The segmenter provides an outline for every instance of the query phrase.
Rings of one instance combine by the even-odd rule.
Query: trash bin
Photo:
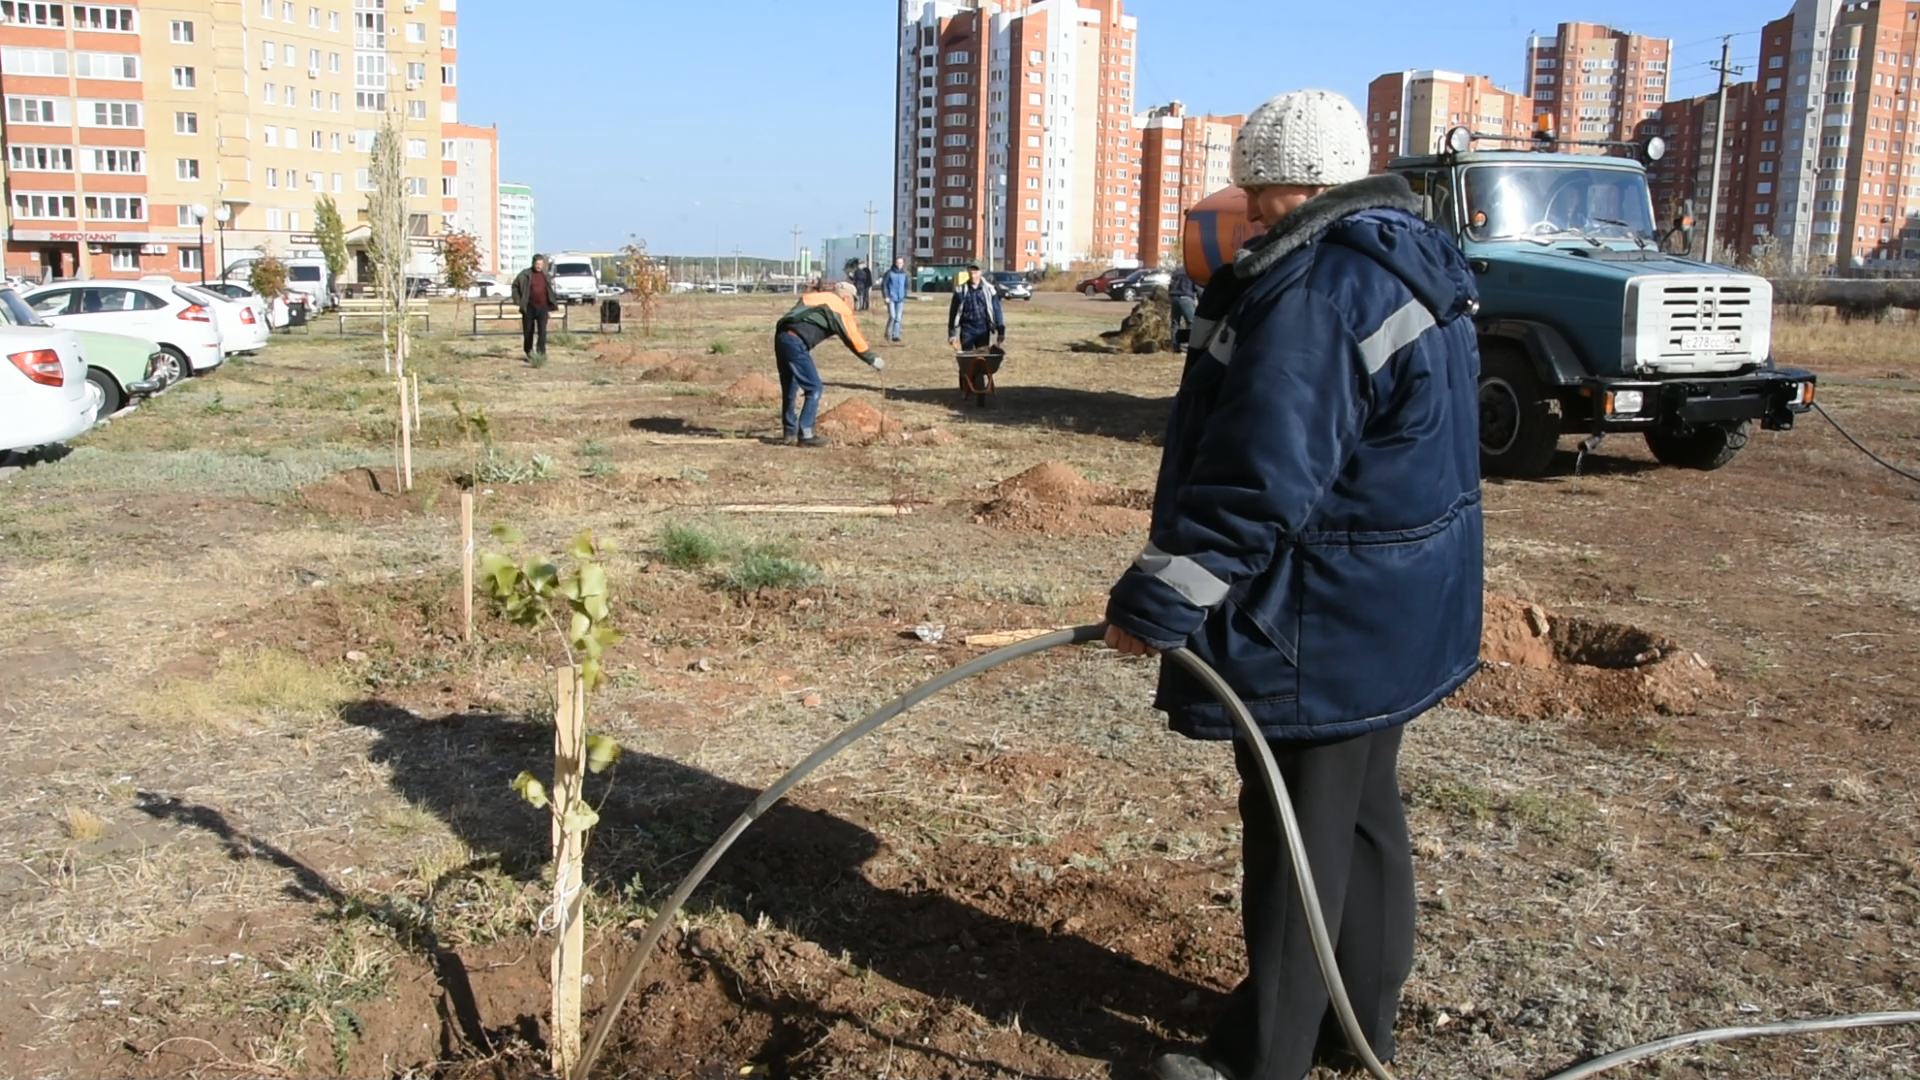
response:
[[[304,327],[308,324],[309,316],[309,309],[306,303],[293,303],[288,305],[287,322],[287,328]]]
[[[621,302],[616,298],[610,298],[602,301],[600,309],[600,321],[603,326],[610,326],[618,328],[621,322]]]

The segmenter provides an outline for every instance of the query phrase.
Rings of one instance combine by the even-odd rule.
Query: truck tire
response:
[[[1742,420],[1729,424],[1701,424],[1685,430],[1655,429],[1646,432],[1645,437],[1649,449],[1657,460],[1668,466],[1708,471],[1719,469],[1732,461],[1748,442],[1750,431],[1750,422]]]
[[[1533,478],[1545,473],[1556,451],[1560,432],[1559,417],[1553,412],[1553,402],[1524,354],[1509,345],[1484,347],[1479,385],[1481,464],[1483,474],[1516,478]]]
[[[126,403],[124,394],[117,380],[110,374],[101,369],[89,367],[86,380],[98,387],[101,397],[96,409],[96,421],[104,419],[119,411]]]

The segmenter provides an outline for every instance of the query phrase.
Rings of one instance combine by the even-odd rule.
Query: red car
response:
[[[1106,270],[1097,276],[1081,281],[1074,290],[1090,298],[1104,295],[1112,284],[1133,272],[1131,268],[1114,267]]]

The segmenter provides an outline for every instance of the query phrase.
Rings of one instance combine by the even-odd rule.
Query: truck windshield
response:
[[[554,276],[578,276],[589,277],[593,276],[593,270],[590,264],[572,263],[558,264],[554,269]]]
[[[289,276],[291,280],[303,282],[319,282],[322,276],[320,268],[316,266],[300,265],[295,265],[289,268]]]
[[[1656,241],[1647,182],[1643,173],[1626,169],[1564,165],[1500,164],[1467,168],[1464,187],[1468,234],[1475,240],[1526,238],[1544,242],[1566,238],[1624,238],[1650,243]]]

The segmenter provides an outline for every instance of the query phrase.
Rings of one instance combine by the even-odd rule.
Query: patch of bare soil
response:
[[[758,405],[779,403],[781,399],[780,385],[762,375],[755,373],[743,376],[730,385],[717,396],[720,402],[730,405]]]
[[[975,522],[1014,531],[1039,531],[1057,535],[1111,535],[1146,531],[1150,518],[1151,496],[1148,492],[1093,483],[1068,466],[1057,462],[1044,462],[996,485],[992,498],[977,507]]]
[[[1632,720],[1652,715],[1689,716],[1723,695],[1715,671],[1702,657],[1661,636],[1630,625],[1555,613],[1538,605],[1490,594],[1485,601],[1481,671],[1448,702],[1471,711],[1524,719],[1578,716],[1589,719]]]
[[[630,342],[620,341],[596,341],[591,347],[598,361],[614,366],[635,366],[646,369],[669,364],[677,358],[669,351],[643,348]]]
[[[644,382],[713,382],[725,378],[722,374],[712,369],[683,358],[673,358],[667,362],[646,368],[639,377]],[[656,356],[664,356],[669,354],[650,354]]]
[[[415,471],[413,490],[402,492],[392,470],[357,466],[304,488],[298,493],[298,502],[303,507],[332,517],[370,519],[386,518],[433,510],[443,514],[457,512],[460,485],[451,474],[437,471]]]

